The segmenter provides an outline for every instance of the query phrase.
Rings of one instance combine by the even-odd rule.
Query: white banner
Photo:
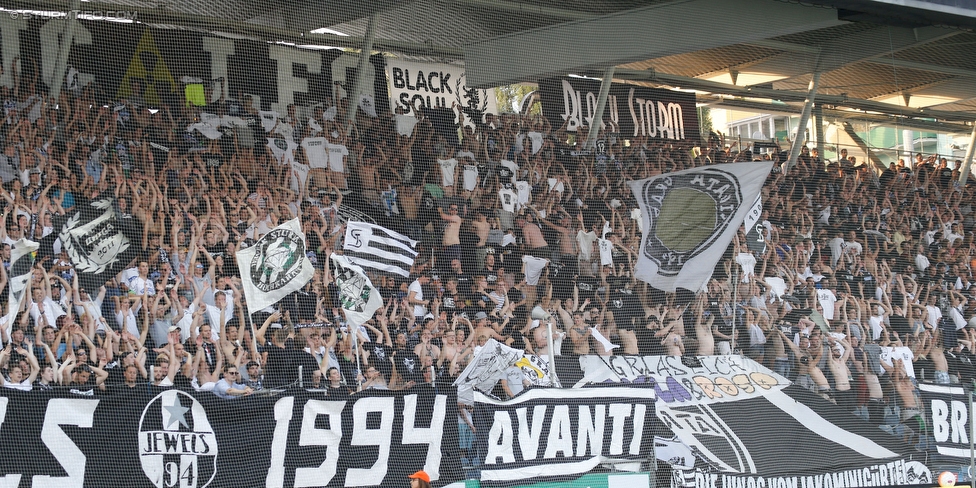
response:
[[[22,238],[11,246],[10,266],[7,272],[9,281],[8,289],[9,293],[8,308],[4,321],[8,338],[12,330],[13,323],[33,272],[34,258],[33,253],[39,249],[39,243]]]
[[[725,356],[608,356],[586,355],[579,357],[583,377],[574,387],[597,383],[654,384],[660,401],[667,404],[702,403],[724,402],[752,398],[764,395],[771,390],[781,390],[790,384],[789,380],[748,358],[733,355]]]
[[[498,114],[494,90],[470,89],[466,86],[465,71],[463,67],[444,64],[418,63],[395,58],[387,58],[387,74],[390,81],[391,109],[397,107],[407,107],[412,114],[416,107],[434,108],[438,107],[451,108],[453,104],[485,113]]]
[[[313,277],[314,269],[306,254],[306,241],[297,218],[281,225],[270,231],[255,244],[236,253],[236,259],[241,274],[244,293],[246,297],[249,313],[253,313],[276,303],[287,295],[303,287]]]

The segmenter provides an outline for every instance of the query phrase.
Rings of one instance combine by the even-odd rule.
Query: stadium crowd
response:
[[[959,165],[933,155],[880,170],[845,155],[830,163],[804,148],[796,167],[785,168],[785,152],[753,152],[713,137],[701,144],[625,137],[610,126],[601,131],[597,148],[583,149],[588,126],[573,135],[540,116],[481,114],[461,107],[370,115],[361,110],[351,131],[343,129],[349,103],[328,101],[311,109],[289,106],[285,114],[259,110],[247,96],[203,106],[147,107],[137,85],[130,98],[103,106],[89,87],[63,93],[57,102],[45,99],[34,78],[0,90],[4,111],[0,134],[0,228],[6,285],[11,244],[22,237],[40,240],[57,231],[55,220],[96,198],[114,196],[119,216],[143,230],[142,255],[128,270],[98,289],[83,289],[67,252],[39,257],[24,301],[4,305],[20,310],[1,327],[3,386],[25,390],[66,386],[81,394],[97,394],[152,384],[206,390],[229,399],[298,384],[344,395],[366,388],[405,389],[422,383],[451,382],[489,339],[546,356],[548,330],[530,316],[537,304],[555,318],[555,355],[707,355],[741,353],[881,424],[885,405],[899,405],[903,421],[919,417],[916,382],[970,382],[976,344],[976,306],[973,186],[958,186]],[[705,291],[665,295],[633,277],[641,235],[640,210],[626,182],[691,167],[771,158],[776,164],[764,187],[761,229],[766,252],[752,251],[743,228],[717,267]],[[345,222],[350,218],[368,218],[417,240],[420,252],[409,277],[372,276],[385,301],[375,318],[359,329],[345,327],[328,256],[342,252]],[[299,216],[317,272],[305,289],[248,320],[234,253],[281,223]],[[530,384],[516,367],[500,379],[495,395],[513,396]],[[446,110],[459,119],[454,134],[437,127]]]

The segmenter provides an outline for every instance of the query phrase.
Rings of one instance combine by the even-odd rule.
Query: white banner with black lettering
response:
[[[409,114],[414,114],[416,108],[450,108],[455,104],[462,108],[469,119],[476,113],[481,114],[489,113],[498,114],[494,90],[467,88],[464,67],[444,64],[411,62],[398,58],[386,58],[387,74],[390,81],[391,107],[405,107]]]
[[[503,401],[475,392],[475,424],[480,452],[485,453],[481,463],[481,483],[485,486],[503,486],[545,481],[573,479],[604,464],[614,464],[618,470],[638,471],[641,463],[653,459],[655,417],[654,410],[655,392],[650,388],[618,386],[572,389],[530,388],[511,400]]]

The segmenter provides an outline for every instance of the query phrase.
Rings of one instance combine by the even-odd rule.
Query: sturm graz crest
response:
[[[337,267],[335,276],[336,284],[340,290],[340,299],[342,307],[347,310],[358,312],[363,312],[367,303],[369,300],[372,289],[364,276],[351,269],[347,268]]]
[[[250,265],[251,280],[255,287],[264,292],[268,292],[281,289],[298,276],[302,270],[302,259],[306,252],[304,242],[299,235],[287,229],[274,229],[256,244],[257,248]]]
[[[711,245],[729,226],[743,200],[740,183],[735,175],[725,171],[707,167],[691,173],[660,177],[645,182],[641,189],[641,195],[647,207],[650,222],[646,242],[642,251],[644,256],[658,264],[658,274],[669,276],[677,275],[686,263]]]
[[[218,451],[216,436],[203,407],[197,400],[188,394],[177,390],[169,390],[161,393],[148,404],[142,414],[139,427],[139,455],[142,469],[153,485],[159,488],[179,487],[194,488],[204,488],[214,479],[216,472],[216,462]]]

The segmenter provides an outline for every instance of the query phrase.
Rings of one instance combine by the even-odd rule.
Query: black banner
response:
[[[503,402],[492,399],[480,393],[475,394],[475,423],[481,467],[481,485],[486,486],[500,486],[524,484],[534,482],[572,479],[595,469],[602,464],[641,463],[653,460],[654,431],[661,425],[655,416],[655,392],[653,388],[614,386],[571,389],[536,388],[528,390],[511,400]]]
[[[930,427],[931,433],[935,440],[938,453],[944,456],[960,458],[960,464],[968,464],[971,453],[970,448],[970,438],[972,417],[968,392],[961,386],[918,384],[925,414],[925,420]]]
[[[114,199],[107,198],[82,203],[76,206],[71,214],[55,219],[54,232],[41,241],[40,255],[54,255],[55,241],[59,241],[62,249],[66,250],[75,270],[78,274],[80,286],[88,290],[96,290],[129,266],[139,253],[143,229],[142,224],[138,219],[123,214]]]
[[[603,117],[604,123],[612,121],[619,126],[619,138],[632,140],[639,136],[645,136],[650,139],[697,145],[700,139],[699,126],[695,95],[691,93],[614,83],[611,87]],[[581,125],[591,127],[601,82],[595,80],[576,78],[551,78],[538,82],[543,113],[555,129],[568,120],[567,132],[575,133]]]
[[[323,393],[296,390],[280,395],[223,400],[208,392],[193,393],[142,386],[133,390],[93,396],[74,394],[67,391],[25,392],[0,388],[0,486],[192,487],[403,486],[407,475],[424,468],[439,487],[461,478],[457,442],[457,403],[453,392],[420,385],[405,391],[368,390],[353,396],[327,396]]]
[[[182,76],[200,79],[209,86],[211,80],[226,79],[227,98],[239,100],[246,94],[255,96],[257,109],[278,110],[283,116],[285,105],[290,103],[305,106],[332,98],[335,81],[349,91],[355,78],[357,58],[338,49],[314,50],[241,39],[221,38],[184,30],[149,29],[144,25],[78,20],[68,63],[73,69],[68,87],[96,85],[99,103],[128,98],[141,86],[141,97],[148,106],[178,106],[183,87]],[[11,59],[2,59],[4,70],[0,83],[8,87],[12,82],[11,57],[19,54],[23,87],[36,75],[40,87],[52,85],[61,32],[67,23],[62,19],[26,18],[22,16],[0,24],[0,36],[4,41],[3,55],[10,55]],[[389,110],[384,59],[381,54],[370,57],[374,86],[365,88],[372,91],[378,114]]]

